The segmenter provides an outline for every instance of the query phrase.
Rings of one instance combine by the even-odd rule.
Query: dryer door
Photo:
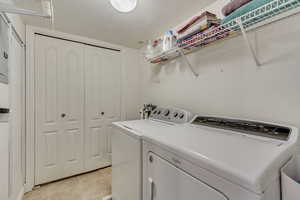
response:
[[[216,190],[202,182],[196,179],[185,172],[177,168],[167,161],[152,153],[149,153],[148,157],[147,170],[145,178],[147,178],[148,186],[144,191],[146,194],[146,200],[203,200],[228,200],[225,196]]]

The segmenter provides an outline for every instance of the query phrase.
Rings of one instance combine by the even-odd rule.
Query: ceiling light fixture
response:
[[[137,4],[137,1],[139,0],[110,0],[111,5],[117,10],[120,12],[125,13],[131,12],[132,11],[136,8]]]

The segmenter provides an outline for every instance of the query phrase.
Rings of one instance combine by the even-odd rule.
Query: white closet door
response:
[[[103,54],[103,50],[99,48],[86,46],[85,51],[85,57],[86,65],[85,63],[86,99],[86,130],[85,128],[86,147],[85,145],[86,151],[85,164],[86,170],[91,170],[107,166],[109,161],[106,159],[105,152],[105,144],[106,140],[105,129],[105,119],[103,113],[103,101],[102,99],[103,93],[101,89],[102,82],[103,64],[104,57]]]
[[[63,48],[62,57],[61,74],[61,78],[60,86],[62,93],[60,94],[62,107],[60,110],[63,127],[62,128],[62,135],[61,139],[62,143],[62,152],[61,152],[63,160],[63,177],[71,176],[79,173],[83,171],[84,157],[84,128],[83,124],[84,116],[84,49],[83,45],[76,43],[71,42],[61,41]]]
[[[35,47],[36,53],[35,57],[36,87],[36,170],[35,183],[39,184],[61,178],[62,158],[61,159],[62,145],[61,136],[63,131],[61,117],[60,92],[62,94],[60,82],[60,71],[62,50],[62,46],[58,40],[53,39],[40,36],[36,36],[35,39],[36,49]]]
[[[37,35],[36,40],[36,126],[36,184],[48,182],[76,174],[81,172],[83,168],[83,94],[83,49],[82,45]]]
[[[104,53],[103,76],[102,86],[103,96],[104,114],[106,121],[106,141],[107,139],[106,146],[106,154],[111,161],[111,137],[113,129],[112,126],[112,122],[121,121],[121,53],[116,51],[111,51],[105,50]]]
[[[120,88],[119,83],[120,70],[119,55],[114,53],[113,51],[106,50],[99,48],[86,46],[86,63],[85,67],[86,75],[86,159],[86,169],[91,170],[107,166],[111,164],[111,160],[107,149],[111,147],[109,138],[110,132],[110,122],[111,120],[115,121],[119,119],[120,113],[119,100],[120,102]]]

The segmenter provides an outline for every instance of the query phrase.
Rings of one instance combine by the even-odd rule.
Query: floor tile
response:
[[[104,197],[111,194],[111,168],[102,169],[81,175],[76,176],[59,181],[43,185],[41,187],[37,188],[30,192],[25,194],[24,200],[100,200]]]

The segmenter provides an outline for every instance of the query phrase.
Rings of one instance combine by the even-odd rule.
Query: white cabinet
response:
[[[24,112],[23,105],[24,107],[23,88],[25,67],[24,64],[24,48],[12,33],[10,40],[9,61],[9,86],[10,106],[9,123],[10,127],[9,136],[10,140],[9,144],[10,152],[9,156],[10,158],[9,177],[10,175],[9,184],[9,195],[11,199],[15,199],[19,194],[23,188],[24,180],[24,154],[23,150],[25,143],[25,133],[23,128]]]
[[[137,137],[133,137],[125,128],[123,129],[116,126],[113,128],[112,141],[113,154],[112,159],[112,199],[117,200],[141,200],[142,184],[142,147],[141,138]]]
[[[35,184],[39,184],[48,182],[110,165],[111,162],[109,156],[108,147],[109,127],[111,122],[120,119],[120,78],[121,64],[120,53],[77,43],[43,36],[35,35],[35,45],[36,101],[36,176]]]
[[[2,18],[1,16],[0,18],[0,55],[1,53],[0,60],[0,83],[7,83],[8,81],[8,57],[4,55],[6,55],[8,54],[9,46],[8,41],[9,41],[8,37],[9,33],[7,24],[6,24]],[[8,103],[4,104],[3,104],[4,102],[2,101],[1,100],[6,97],[5,95],[1,95],[0,100],[0,106],[3,107],[8,107]],[[8,101],[4,101],[6,102]]]
[[[4,122],[6,123],[0,121],[0,155],[1,159],[0,170],[0,199],[2,200],[8,199],[8,193],[9,173],[9,148],[8,144],[9,138],[9,128],[8,122]],[[1,121],[1,117],[0,119]]]
[[[169,163],[169,162],[156,155],[152,153],[148,154],[147,170],[145,178],[147,178],[148,186],[144,191],[146,194],[146,200],[183,200],[187,199],[208,200],[226,200],[227,198],[222,194],[213,188],[204,183]]]

